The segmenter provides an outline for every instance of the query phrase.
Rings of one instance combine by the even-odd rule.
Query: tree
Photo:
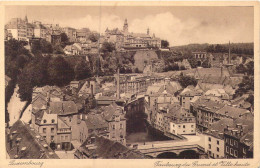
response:
[[[66,33],[62,33],[60,34],[61,38],[61,42],[64,43],[65,43],[69,42],[69,38],[68,38]]]
[[[18,78],[18,83],[19,89],[18,91],[20,95],[20,98],[24,101],[30,101],[31,99],[33,87],[38,86],[43,86],[47,84],[47,71],[46,69],[48,61],[47,58],[41,57],[36,57],[35,59],[28,64],[27,65],[23,70],[21,73]]]
[[[80,61],[82,62],[78,62],[75,67],[74,69],[75,77],[76,80],[79,80],[87,78],[91,76],[91,71],[89,66],[86,62]]]
[[[244,65],[243,64],[239,64],[236,68],[237,73],[245,73],[246,71],[246,69]]]
[[[235,97],[242,96],[244,94],[248,93],[250,91],[254,91],[254,76],[244,76],[242,82],[238,85],[238,89],[235,92],[234,98]]]
[[[105,42],[102,44],[101,51],[101,52],[105,53],[114,51],[115,49],[115,45],[113,43],[109,42]]]
[[[206,60],[202,63],[202,67],[205,68],[210,68],[212,66],[210,65],[208,60]]]
[[[97,42],[99,37],[100,36],[96,33],[92,33],[89,35],[89,39],[93,42]]]
[[[169,47],[169,42],[166,40],[161,40],[161,46],[162,48],[166,48]]]
[[[247,63],[246,66],[246,70],[248,75],[254,75],[254,61],[251,61]]]
[[[49,79],[49,83],[53,85],[64,86],[64,85],[69,83],[70,81],[74,79],[74,74],[73,70],[69,65],[64,59],[63,57],[59,56],[50,60],[48,64],[48,68],[47,70]]]
[[[183,88],[185,88],[190,85],[196,86],[197,84],[197,80],[193,77],[183,75],[183,74],[182,72],[178,79],[178,81]]]
[[[52,52],[55,54],[63,54],[64,53],[63,49],[61,45],[55,45],[53,48],[54,51]]]

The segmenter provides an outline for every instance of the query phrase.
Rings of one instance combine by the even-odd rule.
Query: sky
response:
[[[241,42],[254,42],[254,36],[253,32],[254,24],[254,12],[253,7],[230,7],[184,6],[170,6],[160,7],[138,6],[140,7],[118,6],[114,7],[102,6],[101,7],[95,6],[6,6],[5,11],[5,24],[12,18],[24,18],[26,14],[30,23],[35,20],[45,23],[56,23],[62,26],[67,26],[75,28],[82,28],[87,27],[91,30],[103,33],[108,26],[109,29],[116,28],[122,29],[125,18],[127,18],[130,32],[141,33],[146,33],[148,26],[151,34],[155,33],[155,36],[170,42],[170,46],[186,45],[192,43],[206,43],[215,44],[228,43],[229,40],[234,43]]]

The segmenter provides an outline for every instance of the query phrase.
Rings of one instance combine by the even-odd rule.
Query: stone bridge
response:
[[[141,143],[137,143],[132,145],[133,148],[136,149],[142,153],[153,158],[185,158],[189,159],[202,158],[206,157],[202,143],[203,143],[201,137],[194,135],[196,136],[184,136],[187,138],[184,140],[179,140],[159,141]]]

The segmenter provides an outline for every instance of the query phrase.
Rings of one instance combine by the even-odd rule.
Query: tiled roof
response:
[[[48,147],[47,142],[41,138],[39,137],[41,137],[37,132],[32,129],[26,124],[20,120],[16,121],[12,127],[11,126],[10,132],[12,135],[12,147],[10,150],[10,140],[7,140],[8,144],[7,151],[11,159],[13,159],[17,157],[17,159],[60,159],[50,147]],[[19,141],[19,145],[18,147],[16,141]],[[43,146],[47,145],[47,148]],[[17,148],[19,149],[17,154]]]
[[[137,159],[146,158],[146,156],[141,153],[137,151],[132,150],[117,142],[112,141],[103,137],[94,136],[96,142],[92,143],[89,137],[81,146],[80,151],[86,154],[89,158],[94,158],[113,159]]]
[[[108,123],[104,120],[102,115],[100,114],[88,114],[86,119],[85,120],[86,126],[87,124],[88,129],[91,129],[96,130],[94,129],[108,128]]]
[[[72,101],[63,101],[59,102],[50,102],[50,106],[49,109],[50,113],[55,114],[62,115],[66,115],[78,113],[78,110],[76,104]]]
[[[228,118],[224,118],[218,121],[213,123],[205,133],[218,138],[223,139],[224,137],[224,128],[226,128],[228,126],[232,126],[234,122],[233,119]]]
[[[234,118],[234,119],[240,117],[238,116],[242,115],[249,112],[248,111],[248,110],[240,108],[238,108],[230,106],[226,106],[222,108],[215,112],[219,114],[228,116]]]
[[[208,111],[215,112],[224,107],[226,105],[219,101],[214,101],[209,99],[209,98],[202,97],[200,98],[192,104],[195,106],[201,109],[207,110]]]
[[[120,119],[125,119],[124,116],[123,110],[122,107],[116,105],[116,103],[113,103],[107,107],[105,107],[103,112],[104,118],[107,121],[112,121],[114,116],[120,116]]]

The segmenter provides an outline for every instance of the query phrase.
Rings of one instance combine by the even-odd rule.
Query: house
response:
[[[194,87],[190,88],[188,87],[186,88],[179,94],[178,99],[180,103],[180,105],[186,109],[186,110],[190,111],[190,103],[192,99],[196,96],[201,96],[202,94],[202,92],[198,90],[194,90],[196,89]]]
[[[18,119],[13,125],[10,129],[11,130],[7,130],[6,139],[6,149],[10,159],[60,159],[57,155],[50,147],[43,137],[33,128],[26,124],[22,121]]]
[[[78,81],[71,81],[70,84],[70,89],[74,88],[79,89],[80,82]]]
[[[106,107],[104,107],[103,115],[105,120],[108,124],[109,137],[107,137],[111,140],[119,142],[125,145],[126,143],[126,121],[124,109],[116,104],[117,103],[112,103],[112,104]]]
[[[76,150],[74,154],[74,158],[77,159],[138,159],[147,158],[145,155],[138,151],[130,149],[118,142],[112,141],[108,139],[101,136],[93,135],[86,139],[82,144],[79,149]]]
[[[225,158],[225,150],[224,131],[224,127],[225,129],[227,125],[232,125],[234,121],[233,120],[233,119],[228,118],[224,118],[212,124],[206,132],[204,132],[205,138],[205,152],[210,156],[208,157],[217,159],[221,158]]]
[[[167,121],[168,127],[168,131],[166,127],[166,129],[170,134],[179,135],[187,135],[196,134],[196,130],[195,132],[196,126],[196,122],[195,118],[192,113],[190,113],[186,110],[183,108],[179,106],[170,106],[168,110],[166,111],[164,120]]]
[[[196,117],[196,121],[197,129],[198,127],[201,131],[205,131],[207,130],[209,126],[211,126],[214,122],[219,120],[219,119],[215,117],[218,116],[216,112],[217,111],[225,106],[226,105],[219,101],[214,101],[208,98],[204,97],[200,97],[200,98],[195,101],[195,102],[191,104],[191,113]]]
[[[235,120],[234,121],[233,125],[227,125],[224,129],[225,149],[225,158],[253,158],[253,146],[254,140],[253,136],[254,128],[254,117],[253,115],[249,113],[240,117]]]

